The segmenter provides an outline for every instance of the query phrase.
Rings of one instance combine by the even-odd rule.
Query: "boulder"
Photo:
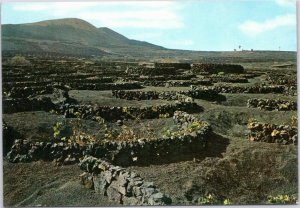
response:
[[[106,190],[109,184],[105,179],[104,174],[102,171],[99,175],[95,175],[93,176],[94,188],[95,192],[102,195],[107,195]]]
[[[91,189],[93,189],[94,188],[93,177],[91,174],[85,172],[83,173],[79,176],[81,184],[83,184],[86,188]]]

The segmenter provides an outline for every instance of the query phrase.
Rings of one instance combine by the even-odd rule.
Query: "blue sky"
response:
[[[296,51],[297,47],[296,26],[296,8],[294,0],[267,0],[263,1],[249,0],[199,0],[197,1],[115,1],[81,2],[33,2],[21,3],[19,2],[2,4],[2,24],[13,24],[33,22],[45,20],[71,17],[75,17],[83,19],[98,27],[108,27],[132,39],[142,40],[169,48],[208,51],[231,51],[241,45],[243,49],[266,50],[285,50]]]

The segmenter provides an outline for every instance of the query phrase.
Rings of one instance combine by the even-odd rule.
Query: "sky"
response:
[[[77,2],[7,2],[2,4],[1,20],[2,24],[14,24],[34,22],[51,19],[68,18],[79,18],[87,21],[97,27],[108,27],[125,36],[131,39],[142,40],[168,48],[177,49],[205,51],[233,51],[234,49],[255,50],[268,50],[297,51],[296,6],[295,0],[218,0],[144,1],[123,1]]]

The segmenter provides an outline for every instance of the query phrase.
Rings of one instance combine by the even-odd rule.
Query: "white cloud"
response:
[[[29,5],[24,4],[20,5],[15,5],[13,8],[13,10],[20,11],[30,11],[34,12],[39,11],[44,11],[48,9],[47,5],[43,4],[31,4]]]
[[[181,44],[184,46],[190,46],[194,44],[195,43],[191,40],[183,40]]]
[[[46,2],[44,3],[38,2],[36,3],[20,3],[16,4],[13,6],[13,10],[20,11],[26,11],[31,12],[29,11],[35,12],[50,11],[48,12],[64,11],[66,12],[71,11],[90,8],[98,5],[100,4],[96,2],[90,2],[86,3],[80,2],[55,2],[57,3]]]
[[[98,25],[96,26],[105,26],[115,28],[126,27],[143,28],[166,29],[171,29],[182,28],[184,25],[179,12],[183,5],[173,1],[128,1],[124,2],[116,1],[112,2],[106,1],[101,2],[76,2],[34,3],[20,3],[13,6],[14,11],[37,12],[45,12],[51,15],[55,18],[71,17],[75,17],[83,19],[87,21],[92,21]]]
[[[196,44],[195,43],[193,40],[187,39],[183,39],[177,38],[179,39],[161,39],[159,43],[159,45],[163,45],[168,48],[185,48],[187,49]]]
[[[182,21],[180,17],[174,12],[170,10],[166,9],[161,9],[159,10],[138,10],[124,11],[116,12],[118,11],[104,12],[83,12],[78,15],[80,18],[91,21],[97,21],[101,23],[101,25],[115,28],[122,27],[129,27],[146,28],[167,29],[180,28],[184,26]]]
[[[296,15],[294,14],[286,14],[288,15],[278,16],[273,19],[270,19],[263,22],[247,21],[241,24],[239,27],[240,30],[247,35],[251,36],[255,36],[260,34],[266,32],[273,30],[280,27],[287,26],[295,26],[296,28]]]
[[[129,36],[128,37],[132,39],[139,40],[157,40],[162,38],[163,36],[164,38],[164,33],[162,33],[161,30],[159,30],[160,32],[149,32],[135,33]]]
[[[275,0],[275,1],[278,5],[288,7],[292,7],[296,6],[296,1],[298,0]]]
[[[120,10],[136,9],[139,10],[144,8],[156,10],[154,9],[166,9],[173,10],[181,9],[183,5],[181,5],[175,2],[169,1],[123,1],[125,2],[117,1],[101,1],[99,2],[42,2],[37,2],[17,3],[13,4],[13,10],[18,11],[23,11],[42,12],[47,11],[50,13],[55,12],[64,13],[70,13],[76,11],[88,11],[96,8],[101,11]]]

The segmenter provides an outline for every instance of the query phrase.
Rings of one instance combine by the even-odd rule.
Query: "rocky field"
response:
[[[254,60],[250,63],[202,63],[168,63],[105,61],[83,58],[41,56],[29,55],[23,56],[3,56],[3,134],[4,206],[108,206],[131,205],[201,205],[294,204],[298,201],[297,112],[297,96],[296,67],[289,59],[276,64],[270,61]],[[273,67],[280,64],[286,68]]]

